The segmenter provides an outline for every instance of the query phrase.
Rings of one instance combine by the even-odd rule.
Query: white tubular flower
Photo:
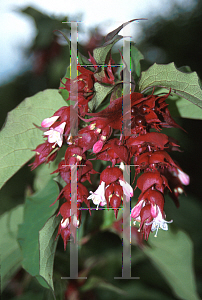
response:
[[[167,232],[168,228],[168,225],[166,224],[174,222],[172,221],[174,220],[168,221],[166,221],[163,217],[161,212],[158,206],[157,207],[158,213],[156,217],[149,223],[146,223],[146,225],[150,225],[152,224],[151,232],[152,230],[152,232],[156,230],[156,232],[154,236],[155,237],[157,237],[158,230],[161,229],[166,230]]]
[[[62,219],[61,222],[61,226],[63,229],[67,227],[69,224],[69,218],[65,218],[67,219]]]
[[[95,192],[90,191],[91,195],[86,199],[92,199],[93,202],[96,206],[97,204],[97,208],[96,209],[98,210],[98,207],[99,205],[103,206],[107,203],[105,197],[105,182],[103,181],[102,180],[101,184],[100,184]]]
[[[121,162],[119,166],[119,167],[123,172],[125,170],[125,166],[123,162]]]
[[[133,188],[130,186],[131,185],[126,182],[122,180],[119,180],[119,182],[123,189],[123,192],[126,196],[131,197],[133,196]]]

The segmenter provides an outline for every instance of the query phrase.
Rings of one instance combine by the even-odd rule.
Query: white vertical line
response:
[[[70,70],[70,80],[72,80],[76,78],[77,79],[77,45],[78,35],[77,22],[71,22],[71,41]],[[78,105],[75,105],[75,107],[70,106],[70,131],[72,136],[77,136],[78,134]],[[70,85],[70,100],[75,100],[74,104],[78,103],[78,83],[75,79],[75,83]]]
[[[123,42],[123,99],[123,111],[122,109],[123,117],[123,136],[127,136],[131,135],[131,126],[130,122],[131,118],[131,112],[130,107],[131,109],[130,88],[131,75],[130,64],[130,34],[131,30],[130,29],[130,24],[129,24],[123,28],[123,37],[124,35]]]

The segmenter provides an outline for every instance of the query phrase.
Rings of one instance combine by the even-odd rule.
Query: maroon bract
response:
[[[126,164],[128,164],[129,158],[129,150],[125,147],[121,141],[115,138],[116,139],[112,139],[107,142],[96,156],[96,158],[102,160],[107,161],[111,161],[112,163],[112,167],[116,164],[123,162]]]
[[[54,160],[56,158],[57,154],[58,153],[54,150],[55,144],[53,143],[49,143],[47,140],[45,143],[38,145],[36,149],[32,151],[35,151],[36,153],[35,160],[32,164],[28,165],[31,166],[31,170],[33,170],[37,167],[43,163],[47,163]]]
[[[75,215],[72,216],[71,213],[71,204],[70,202],[66,202],[61,205],[58,215],[61,214],[62,218],[62,219],[59,225],[58,232],[56,238],[60,233],[62,237],[64,242],[64,250],[66,250],[66,246],[71,234],[73,234],[74,240],[75,238],[76,228],[80,225],[81,219],[81,211],[77,209],[77,216]],[[77,204],[77,208],[79,208],[81,204]],[[71,226],[71,220],[72,221],[73,229]]]
[[[123,113],[122,115],[122,104],[124,100],[127,104],[125,108],[126,111],[131,109],[131,106],[129,106],[130,103],[127,103],[127,101],[128,97],[124,96],[112,101],[108,107],[100,112],[96,113],[90,113],[86,114],[93,117],[90,120],[91,122],[95,120],[95,121],[99,120],[102,122],[102,126],[104,126],[108,125],[112,128],[114,129],[118,129],[122,132]],[[130,96],[131,102],[131,105],[133,105],[141,99],[143,95],[139,93],[132,93]]]

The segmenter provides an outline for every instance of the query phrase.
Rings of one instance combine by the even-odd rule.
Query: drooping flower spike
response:
[[[137,178],[136,188],[140,190],[140,194],[135,204],[131,212],[135,225],[138,221],[142,238],[147,240],[151,232],[155,232],[156,237],[159,229],[168,230],[168,225],[173,220],[167,221],[164,210],[164,195],[168,192],[178,207],[179,205],[179,196],[184,190],[184,186],[189,184],[190,178],[173,159],[170,154],[171,151],[179,151],[179,146],[177,141],[161,132],[162,128],[181,127],[172,119],[166,99],[171,95],[171,88],[167,94],[161,95],[154,95],[155,88],[150,95],[137,92],[122,96],[122,91],[120,78],[123,74],[116,74],[117,70],[109,50],[104,57],[104,65],[100,67],[98,63],[99,59],[93,50],[93,55],[89,54],[89,58],[83,58],[86,64],[89,60],[90,64],[77,66],[79,74],[75,79],[65,78],[59,90],[66,89],[69,93],[67,100],[73,101],[75,105],[63,106],[51,116],[42,120],[40,129],[44,131],[43,136],[46,141],[35,148],[36,155],[35,160],[31,165],[33,170],[40,165],[54,160],[62,147],[66,147],[65,152],[54,173],[58,173],[63,180],[63,186],[57,198],[53,204],[59,199],[61,203],[58,212],[62,217],[57,234],[62,236],[65,250],[71,234],[75,236],[76,228],[80,226],[81,220],[81,206],[84,201],[90,211],[90,203],[96,204],[96,209],[105,206],[113,208],[116,219],[124,197],[128,200],[133,196],[133,187],[124,178],[124,165],[132,165],[135,170],[135,174],[131,181],[134,183]],[[95,187],[95,181],[92,181],[94,185],[89,192],[85,184],[87,180],[91,185],[91,175],[99,173],[94,170],[93,165],[98,160],[106,161],[108,165],[101,173],[99,185]],[[77,179],[77,215],[71,215],[71,178]],[[108,97],[109,105],[99,112],[90,112],[90,101],[98,102]],[[120,27],[107,36],[105,46],[109,45],[122,27]],[[72,136],[71,130],[78,125],[78,136]],[[111,95],[102,94],[102,90],[110,88]],[[128,136],[124,134],[124,129],[130,128],[132,133]],[[74,231],[70,232],[70,224],[72,220]],[[72,165],[76,171],[72,175]],[[135,83],[132,77],[131,81],[134,87]],[[127,67],[123,58],[126,71]],[[130,96],[130,101],[125,100]],[[98,86],[102,87],[99,91]]]

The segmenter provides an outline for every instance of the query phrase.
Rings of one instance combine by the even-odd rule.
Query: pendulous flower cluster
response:
[[[48,163],[56,158],[58,152],[63,145],[67,147],[64,158],[60,162],[57,169],[52,173],[59,173],[66,184],[53,204],[58,200],[63,200],[58,213],[62,216],[58,231],[64,241],[65,250],[71,233],[70,226],[72,218],[74,227],[79,227],[81,220],[81,208],[83,201],[90,211],[90,200],[94,203],[98,209],[99,205],[110,207],[114,210],[116,219],[125,194],[129,198],[133,196],[133,188],[124,178],[124,165],[132,165],[135,170],[135,177],[138,176],[136,186],[141,192],[137,204],[131,209],[131,217],[140,224],[139,230],[142,237],[147,240],[150,233],[159,229],[168,230],[168,224],[173,220],[167,221],[164,209],[164,194],[168,191],[178,207],[179,206],[178,197],[184,190],[184,185],[189,185],[189,177],[169,155],[170,151],[176,151],[180,148],[175,140],[160,132],[162,128],[180,127],[171,117],[166,100],[170,92],[165,95],[154,95],[154,89],[152,95],[146,95],[136,92],[130,93],[130,103],[123,114],[122,106],[126,96],[116,98],[112,92],[109,105],[101,111],[96,113],[89,112],[88,104],[98,92],[94,90],[95,82],[117,88],[116,68],[112,66],[114,62],[109,54],[104,68],[99,72],[95,58],[89,54],[89,60],[94,66],[94,72],[85,67],[78,65],[79,75],[74,79],[67,78],[60,89],[66,89],[69,93],[68,100],[75,101],[75,105],[65,106],[56,111],[52,117],[43,120],[41,125],[46,141],[35,149],[36,155],[35,160],[32,164],[32,170],[44,163]],[[83,183],[87,181],[92,185],[90,176],[97,173],[93,168],[89,153],[94,155],[94,160],[106,161],[111,163],[100,173],[100,183],[95,191],[89,191]],[[71,215],[71,166],[77,166],[77,215]],[[77,136],[71,136],[71,126],[79,126]],[[123,134],[123,127],[132,129],[130,137]],[[118,139],[117,134],[121,135]]]

